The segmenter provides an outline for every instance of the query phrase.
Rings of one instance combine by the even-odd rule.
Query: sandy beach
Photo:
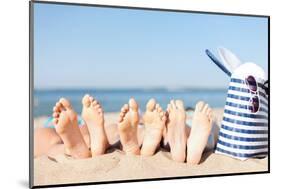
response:
[[[161,148],[154,156],[149,157],[125,155],[123,152],[118,149],[110,148],[106,154],[88,159],[78,160],[73,159],[62,154],[54,157],[42,156],[34,159],[34,185],[38,186],[43,185],[74,183],[97,182],[136,179],[147,179],[156,178],[189,176],[202,175],[219,174],[234,173],[253,172],[268,171],[268,158],[260,159],[249,159],[245,161],[242,161],[214,153],[211,151],[206,151],[203,156],[201,163],[198,165],[188,165],[185,163],[178,163],[172,160],[169,152]],[[219,108],[214,110],[215,117],[214,124],[215,135],[217,135],[222,117],[223,109]],[[106,124],[116,123],[118,118],[118,113],[106,113],[105,118]],[[39,117],[34,119],[34,128],[41,127],[46,120],[47,117]]]

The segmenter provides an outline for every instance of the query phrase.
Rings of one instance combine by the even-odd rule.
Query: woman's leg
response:
[[[34,132],[34,156],[35,158],[42,155],[47,155],[47,154],[50,150],[50,149],[56,145],[61,144],[63,143],[60,137],[53,128],[36,128]]]
[[[56,132],[54,128],[36,128],[34,134],[34,156],[35,158],[42,155],[51,155],[53,156],[58,154],[62,154],[64,153],[63,146],[63,142],[59,135]],[[90,138],[88,129],[86,125],[84,125],[79,127],[84,140],[88,147],[89,149],[90,147]]]

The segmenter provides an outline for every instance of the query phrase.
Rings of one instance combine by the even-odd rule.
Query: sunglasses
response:
[[[250,109],[252,113],[255,113],[259,110],[260,106],[260,102],[258,94],[258,85],[255,78],[254,77],[250,75],[251,76],[248,76],[245,80],[246,83],[250,92],[251,92],[251,97],[249,103],[250,101],[251,105],[249,108]]]

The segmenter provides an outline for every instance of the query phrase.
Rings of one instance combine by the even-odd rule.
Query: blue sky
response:
[[[268,49],[268,42],[267,19],[263,18],[186,13],[119,9],[75,6],[44,4],[35,4],[34,43],[34,84],[36,89],[55,88],[134,88],[143,87],[147,88],[158,87],[176,88],[181,87],[195,87],[222,88],[228,86],[229,78],[211,62],[204,52],[207,47],[217,56],[216,50],[218,46],[223,46],[234,52],[243,61],[255,62],[267,71]]]

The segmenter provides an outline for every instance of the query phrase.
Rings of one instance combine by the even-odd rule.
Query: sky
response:
[[[34,14],[34,83],[35,89],[93,88],[152,88],[156,87],[175,88],[187,87],[194,88],[223,88],[228,86],[229,77],[218,68],[205,54],[205,49],[210,49],[218,58],[217,47],[223,46],[235,53],[243,62],[249,61],[258,64],[267,72],[268,68],[268,35],[267,18],[187,13],[141,10],[107,8],[46,4],[35,3]]]

